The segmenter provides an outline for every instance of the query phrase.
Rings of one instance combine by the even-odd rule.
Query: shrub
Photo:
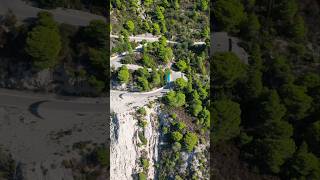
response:
[[[185,135],[184,140],[184,145],[187,151],[190,152],[193,150],[195,146],[198,142],[198,138],[196,134],[194,133],[189,132]]]
[[[145,158],[141,158],[141,163],[144,170],[147,170],[149,167],[149,160]]]
[[[143,128],[145,128],[148,123],[145,119],[139,119],[139,121],[138,125]]]
[[[98,148],[95,153],[97,160],[101,166],[105,167],[109,165],[109,154],[106,148]]]
[[[171,139],[175,142],[176,142],[180,141],[183,137],[183,136],[180,132],[176,131],[174,132],[172,132],[171,135]]]
[[[141,115],[145,116],[146,115],[146,111],[144,107],[140,107],[137,112]]]
[[[184,130],[186,128],[186,124],[183,122],[178,122],[176,125],[177,129],[180,131]]]
[[[180,151],[181,149],[181,144],[179,142],[175,142],[172,147],[173,151],[176,152]]]
[[[147,140],[144,135],[143,132],[139,132],[138,134],[139,138],[142,143],[142,145],[146,145],[147,144]]]
[[[185,103],[185,94],[181,92],[170,91],[165,97],[165,100],[168,105],[175,107],[180,107],[184,105]]]
[[[163,134],[167,134],[169,130],[168,131],[168,127],[163,127],[162,130]]]
[[[147,177],[145,173],[141,172],[138,174],[139,180],[147,180]]]
[[[176,113],[172,113],[171,116],[173,119],[177,119],[177,114]]]

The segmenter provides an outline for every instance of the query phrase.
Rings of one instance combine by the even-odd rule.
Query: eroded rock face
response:
[[[135,135],[137,130],[137,122],[130,113],[130,111],[115,114],[111,122],[110,129],[111,142],[110,147],[110,169],[111,167],[110,174],[110,180],[119,180],[132,179],[132,175],[136,166],[136,161],[138,157],[137,149],[135,139],[136,139]]]
[[[146,152],[146,158],[148,159],[149,163],[148,173],[146,173],[148,177],[148,179],[155,179],[156,171],[155,165],[158,160],[158,153],[159,137],[158,120],[158,116],[159,112],[158,111],[158,107],[154,107],[152,108],[146,108],[147,114],[145,117],[146,122],[147,120],[147,124],[144,130],[144,135],[145,137],[148,141],[146,145],[142,146],[139,147],[139,153],[141,158],[142,154],[141,152]],[[143,170],[138,171],[139,172]]]
[[[136,112],[135,108],[131,107],[130,109],[123,110],[114,108],[115,112],[114,112],[112,117],[110,127],[110,137],[111,141],[110,150],[110,180],[125,180],[134,179],[135,175],[143,170],[139,162],[141,157],[144,156],[148,159],[149,163],[148,173],[145,173],[148,175],[148,179],[154,179],[156,172],[156,170],[154,166],[158,159],[158,151],[159,135],[157,122],[158,118],[157,108],[147,108],[147,113],[145,117],[144,117],[147,122],[147,124],[144,129],[138,126],[138,120],[134,114]],[[138,134],[139,131],[142,131],[145,137],[148,141],[146,145],[141,145]]]

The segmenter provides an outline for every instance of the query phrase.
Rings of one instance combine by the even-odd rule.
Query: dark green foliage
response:
[[[284,105],[280,103],[280,99],[277,92],[274,90],[272,90],[267,93],[266,94],[266,100],[261,102],[259,114],[259,119],[261,119],[265,121],[269,120],[280,121],[284,116],[286,112],[286,109]]]
[[[150,89],[149,81],[144,77],[138,77],[138,79],[137,84],[140,91],[149,91]]]
[[[1,149],[0,152],[0,179],[14,179],[15,177],[15,173],[20,173],[22,172],[16,171],[20,169],[16,169],[16,163],[11,156],[11,155],[5,152]]]
[[[90,44],[90,46],[95,47],[106,47],[107,45],[107,40],[109,39],[109,35],[107,32],[109,31],[108,26],[104,21],[100,20],[94,20],[90,22],[89,26],[85,27],[83,34],[84,38],[88,39],[87,40]]]
[[[294,39],[294,40],[299,41],[303,41],[305,39],[307,31],[305,25],[304,20],[301,16],[297,15],[294,19],[294,23],[292,25],[291,31],[290,33]]]
[[[261,140],[257,140],[257,141],[255,145],[257,154],[255,154],[255,158],[261,160],[261,166],[267,170],[268,171],[274,173],[279,173],[280,171],[281,166],[290,158],[295,151],[295,144],[293,140],[289,138],[277,139],[273,139],[268,138]]]
[[[281,85],[288,84],[292,83],[294,80],[294,76],[293,76],[291,68],[286,58],[282,56],[279,56],[272,60],[272,62],[268,68],[268,70],[264,77],[271,87],[280,87]]]
[[[212,136],[214,137],[213,142],[226,141],[232,139],[239,135],[240,131],[240,123],[241,119],[240,115],[241,115],[240,105],[230,100],[218,100],[213,103],[213,112],[212,110],[213,118],[213,127]]]
[[[247,38],[257,38],[259,32],[261,27],[261,25],[258,18],[255,14],[249,14],[243,26],[241,34],[242,34]]]
[[[306,88],[301,86],[299,86],[292,84],[288,84],[281,87],[281,95],[283,98],[284,103],[290,113],[289,118],[293,119],[294,120],[299,120],[305,117],[306,117],[307,113],[311,106],[312,98],[306,94]]]
[[[97,79],[95,76],[91,75],[88,80],[89,84],[95,88],[98,93],[101,93],[105,87],[105,82]]]
[[[96,157],[100,165],[105,167],[109,165],[109,154],[106,148],[107,147],[103,147],[99,148],[95,151]]]
[[[251,168],[233,176],[225,176],[239,178],[250,177],[254,174],[253,179],[319,179],[320,173],[319,155],[320,147],[320,124],[318,119],[320,107],[320,77],[318,71],[318,57],[314,56],[317,44],[315,39],[318,35],[318,28],[315,28],[314,23],[319,17],[313,13],[318,12],[318,3],[314,1],[280,0],[276,1],[260,0],[262,1],[252,0],[239,1],[233,0],[216,0],[214,4],[215,23],[216,31],[228,31],[230,36],[235,36],[239,38],[242,46],[249,55],[249,65],[241,65],[240,59],[229,53],[214,53],[211,66],[213,90],[212,92],[214,100],[212,104],[213,121],[211,139],[218,145],[225,144],[229,147],[239,148],[242,160]],[[190,99],[198,98],[200,92],[196,86],[191,87],[198,90]],[[222,173],[224,169],[214,169],[214,172]],[[221,101],[226,101],[230,99],[228,104]],[[213,158],[219,161],[221,157]],[[242,162],[236,165],[241,167]],[[299,144],[299,150],[295,147]]]
[[[306,140],[310,148],[310,150],[319,156],[320,154],[320,122],[319,120],[311,124],[308,128],[306,132]]]
[[[171,106],[176,107],[180,107],[184,105],[185,103],[185,94],[184,94],[181,92],[170,91],[170,92],[166,93],[168,94],[164,97],[166,103]]]
[[[179,142],[183,137],[183,136],[180,132],[176,131],[171,133],[171,137],[174,142]]]
[[[242,64],[240,60],[234,53],[228,53],[230,52],[226,53],[216,53],[213,58],[213,62],[212,67],[213,65],[213,71],[214,81],[216,85],[215,88],[222,87],[231,87],[235,85],[238,81],[245,77],[245,68],[244,64]]]
[[[242,4],[239,0],[217,0],[214,4],[215,15],[218,26],[219,29],[222,30],[231,31],[235,29],[243,21],[245,17],[244,8]]]
[[[308,147],[306,143],[303,143],[298,150],[287,164],[285,167],[286,170],[284,174],[286,178],[295,179],[319,179],[320,177],[320,166],[319,161],[316,156],[312,153],[308,151]]]
[[[46,13],[39,13],[38,17],[39,24],[30,31],[26,40],[26,45],[25,50],[32,58],[35,68],[40,69],[40,70],[54,67],[58,62],[58,56],[62,45],[61,44],[60,34],[59,34],[57,25],[54,22],[51,15]]]

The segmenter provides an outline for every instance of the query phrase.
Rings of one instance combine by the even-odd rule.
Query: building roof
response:
[[[211,45],[211,55],[214,55],[214,53],[219,52],[232,52],[236,54],[243,62],[243,63],[248,64],[248,55],[245,50],[241,47],[239,45],[240,41],[238,38],[229,36],[227,32],[214,32],[210,35],[212,36]]]

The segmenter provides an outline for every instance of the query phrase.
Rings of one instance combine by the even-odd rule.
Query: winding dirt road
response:
[[[98,19],[101,20],[106,21],[106,17],[100,16],[86,12],[82,11],[62,8],[59,8],[51,10],[46,10],[34,7],[28,4],[21,0],[0,0],[0,15],[5,15],[10,9],[18,19],[18,20],[23,21],[27,20],[31,18],[35,18],[40,11],[47,11],[53,14],[55,20],[60,23],[64,23],[77,26],[84,26],[89,25],[90,21]]]

